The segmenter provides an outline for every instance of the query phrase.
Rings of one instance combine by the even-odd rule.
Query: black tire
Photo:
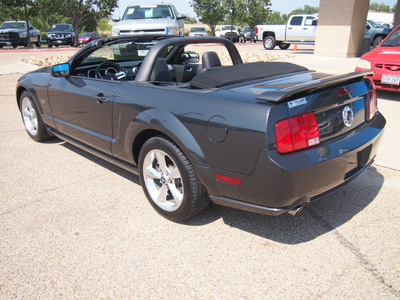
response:
[[[52,48],[52,44],[50,43],[48,43],[48,48]]]
[[[161,136],[156,136],[146,141],[141,150],[139,156],[139,174],[142,187],[148,200],[153,207],[159,214],[168,219],[174,221],[183,221],[199,213],[205,209],[209,203],[209,199],[205,188],[199,180],[193,167],[187,158],[179,148],[172,142],[166,138]]]
[[[374,38],[373,42],[373,46],[377,47],[383,40],[385,38],[381,36],[378,36]]]
[[[16,49],[18,46],[17,44],[12,44],[12,48]]]
[[[276,41],[274,37],[272,36],[268,36],[266,37],[265,37],[263,41],[263,45],[266,50],[272,50],[274,49],[276,45]]]
[[[34,140],[38,142],[44,141],[50,139],[52,136],[48,132],[43,121],[35,103],[30,94],[25,90],[21,95],[19,100],[20,102],[20,106],[21,116],[26,130],[29,136]]]
[[[37,48],[41,48],[41,36],[38,36],[38,41],[36,42],[36,46]]]
[[[290,46],[290,44],[288,43],[280,43],[279,46],[280,49],[285,50],[289,48]]]

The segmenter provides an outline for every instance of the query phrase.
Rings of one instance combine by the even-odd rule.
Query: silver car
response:
[[[178,35],[183,36],[184,32],[184,25],[182,20],[186,18],[186,16],[182,14],[178,14],[176,8],[171,4],[142,4],[138,5],[128,6],[122,18],[113,19],[118,23],[114,24],[111,30],[111,36],[115,36],[135,34],[159,34]]]
[[[204,36],[208,36],[208,34],[205,28],[203,27],[192,27],[189,32],[189,37]]]

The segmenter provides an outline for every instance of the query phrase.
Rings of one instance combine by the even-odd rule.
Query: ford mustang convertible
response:
[[[16,86],[16,97],[26,131],[33,140],[42,141],[56,136],[102,158],[139,175],[144,192],[152,206],[163,216],[174,221],[185,220],[204,210],[210,202],[249,211],[274,215],[285,213],[295,214],[311,202],[341,187],[362,173],[374,160],[386,121],[377,109],[377,99],[373,83],[365,76],[372,76],[371,70],[333,76],[318,73],[298,65],[281,62],[244,63],[233,43],[226,39],[215,37],[132,36],[101,39],[89,43],[65,63],[40,69],[22,76]],[[197,44],[217,44],[225,53],[208,51],[201,55],[193,50]]]

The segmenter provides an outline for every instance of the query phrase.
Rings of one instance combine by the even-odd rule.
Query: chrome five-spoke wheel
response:
[[[36,141],[43,141],[48,139],[51,137],[47,130],[38,110],[36,105],[31,96],[27,91],[22,91],[20,98],[20,108],[21,114],[25,129],[31,138]]]
[[[143,168],[144,168],[143,173],[144,183],[149,194],[154,203],[164,210],[169,212],[177,210],[182,204],[184,193],[184,189],[182,181],[182,177],[178,167],[172,158],[168,154],[161,150],[152,150],[146,154],[144,161]]]
[[[24,125],[26,129],[30,135],[34,136],[37,134],[38,126],[37,114],[34,106],[31,100],[26,96],[22,98],[21,109],[22,116],[24,124]]]
[[[155,136],[146,141],[142,147],[139,154],[139,174],[142,187],[150,203],[157,212],[169,220],[178,221],[182,221],[191,217],[202,211],[207,207],[209,200],[206,189],[198,179],[194,168],[188,159],[178,146],[166,137],[162,136]]]

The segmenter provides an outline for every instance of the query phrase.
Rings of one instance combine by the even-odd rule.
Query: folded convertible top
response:
[[[190,85],[195,88],[207,89],[208,88],[216,88],[257,79],[303,71],[307,71],[309,69],[295,64],[282,62],[256,62],[254,63],[238,64],[230,66],[219,67],[215,67],[197,75],[191,80]]]

